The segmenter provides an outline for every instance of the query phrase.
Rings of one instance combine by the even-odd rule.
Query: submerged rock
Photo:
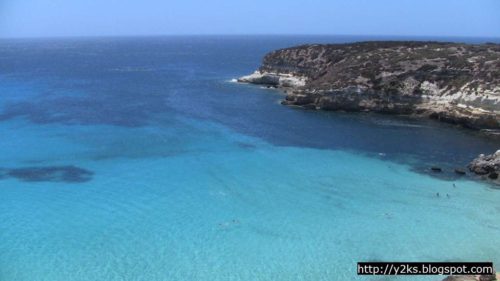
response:
[[[286,105],[293,105],[313,107],[325,110],[365,111],[426,116],[441,121],[457,124],[476,129],[484,129],[490,133],[500,129],[500,44],[490,44],[474,45],[458,43],[395,41],[381,41],[379,42],[363,42],[347,44],[307,45],[277,50],[266,55],[259,70],[251,75],[240,78],[240,82],[272,85],[287,89]]]
[[[484,129],[480,131],[485,135],[495,139],[500,139],[500,129]]]
[[[7,169],[5,173],[5,177],[12,177],[18,179],[22,181],[31,182],[56,182],[79,183],[86,182],[92,180],[93,172],[78,167],[72,166],[49,166],[47,167],[25,167],[21,168]]]
[[[442,169],[439,167],[431,167],[431,170],[434,172],[442,172]]]
[[[500,149],[493,154],[487,155],[481,154],[470,163],[468,167],[470,171],[478,175],[486,176],[490,179],[494,180],[498,180],[500,171]]]

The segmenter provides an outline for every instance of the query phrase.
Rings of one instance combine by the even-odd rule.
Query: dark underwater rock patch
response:
[[[0,167],[0,180],[6,178],[6,173],[5,175],[6,171],[5,169],[1,169]]]
[[[430,171],[437,172],[442,172],[442,168],[434,166],[430,168],[432,170]]]
[[[81,168],[73,166],[49,166],[47,167],[28,167],[9,169],[5,169],[6,172],[0,173],[0,180],[2,177],[10,177],[15,178],[22,181],[29,182],[54,182],[77,183],[81,183],[86,182],[91,180],[94,173],[88,170]]]
[[[412,166],[411,171],[438,179],[451,182],[462,179],[467,178],[467,174],[460,174],[456,172],[454,166],[449,166],[443,163],[442,166],[429,168],[425,163],[416,164]],[[459,170],[463,170],[460,167]]]
[[[62,97],[64,98],[44,99],[42,98],[35,101],[24,101],[8,104],[0,113],[0,121],[5,121],[19,117],[23,117],[36,124],[47,124],[52,123],[90,125],[100,124],[111,125],[126,127],[138,127],[146,125],[150,119],[150,114],[156,107],[150,104],[135,106],[127,106],[123,103],[115,100],[115,97],[99,98],[100,99],[89,97],[84,98],[70,97]],[[152,109],[148,108],[149,105]]]
[[[244,142],[237,142],[238,147],[245,149],[254,149],[257,147],[253,144]]]

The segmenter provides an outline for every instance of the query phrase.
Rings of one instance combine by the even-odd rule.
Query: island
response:
[[[260,68],[252,74],[238,79],[239,82],[258,84],[284,89],[286,95],[282,104],[317,110],[366,111],[420,116],[460,125],[469,128],[481,130],[491,135],[500,136],[500,44],[475,44],[411,41],[372,41],[343,44],[319,44],[305,45],[277,50],[266,55]]]

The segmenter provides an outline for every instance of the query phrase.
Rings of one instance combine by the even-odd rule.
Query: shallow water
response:
[[[493,152],[499,145],[472,132],[429,121],[381,115],[303,111],[279,105],[281,92],[229,82],[234,78],[257,69],[263,54],[273,49],[308,42],[352,41],[366,38],[341,37],[166,37],[162,38],[114,38],[0,41],[0,236],[0,280],[110,280],[372,280],[356,276],[356,261],[492,261],[500,264],[500,192],[481,182],[453,176],[450,169],[463,166],[477,154]],[[441,165],[447,170],[441,179],[426,172],[431,165]],[[432,277],[405,277],[401,280],[440,280]]]

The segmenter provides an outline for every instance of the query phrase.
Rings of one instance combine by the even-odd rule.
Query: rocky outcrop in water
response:
[[[481,154],[469,164],[469,168],[471,172],[473,172],[478,175],[487,177],[492,180],[494,180],[500,183],[500,149],[493,154],[487,155]]]
[[[251,75],[239,78],[239,82],[269,85],[287,89],[287,96],[282,103],[286,105],[294,105],[312,109],[354,111],[372,111],[388,113],[418,115],[477,129],[486,129],[491,134],[495,134],[500,127],[500,44],[473,45],[456,43],[426,42],[406,42],[388,41],[386,42],[364,42],[348,44],[314,45],[307,45],[278,50],[266,55],[259,70]]]
[[[465,275],[461,276],[459,275],[449,276],[442,280],[443,281],[494,281],[498,280],[497,276],[498,274],[496,275]]]

